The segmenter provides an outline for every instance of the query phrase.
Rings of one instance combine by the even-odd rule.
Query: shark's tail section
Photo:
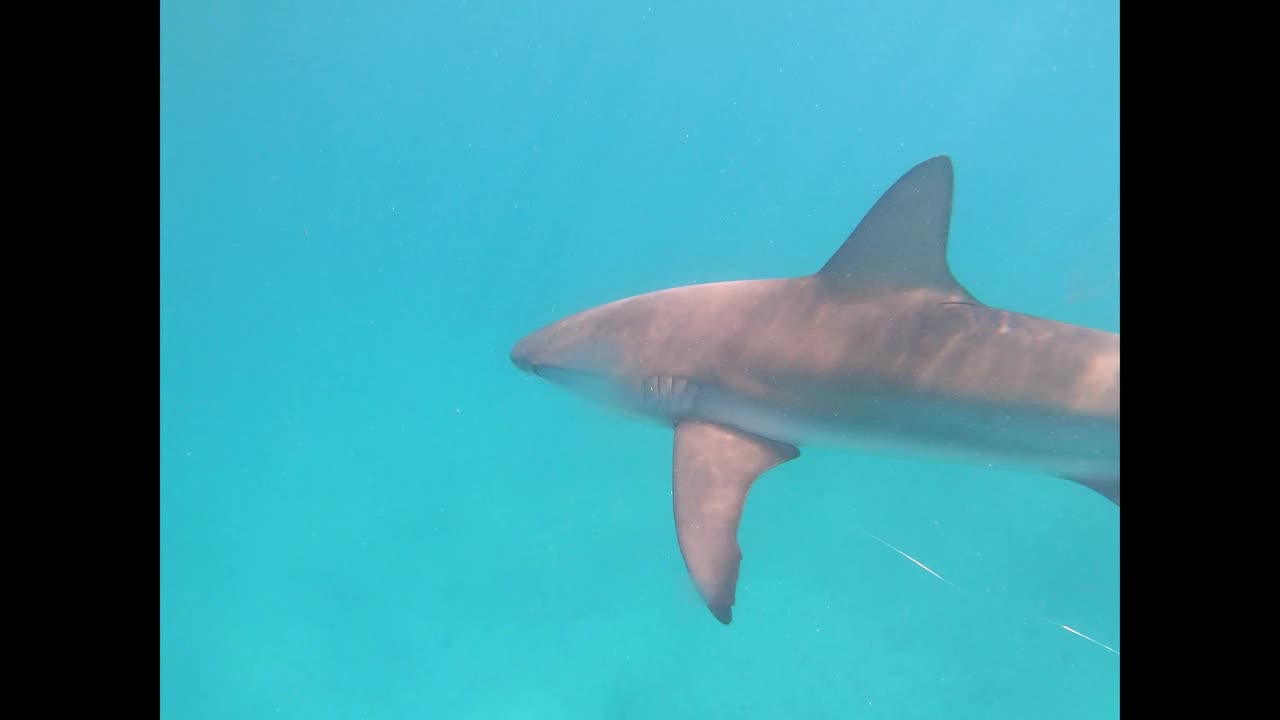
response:
[[[1118,506],[1120,505],[1120,478],[1118,474],[1114,476],[1091,476],[1069,477],[1065,478],[1094,490],[1110,500]]]

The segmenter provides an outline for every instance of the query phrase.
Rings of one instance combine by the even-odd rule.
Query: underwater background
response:
[[[160,4],[160,710],[163,720],[395,718],[1113,718],[1119,715],[1119,508],[1084,487],[1043,475],[812,448],[755,484],[739,532],[744,556],[732,626],[719,625],[696,595],[676,547],[670,495],[671,431],[585,403],[515,370],[507,354],[521,335],[568,313],[633,294],[689,283],[808,274],[824,264],[886,187],[919,161],[947,153],[957,172],[949,258],[956,277],[986,304],[1119,332],[1119,7],[1114,1],[676,2],[162,0]]]

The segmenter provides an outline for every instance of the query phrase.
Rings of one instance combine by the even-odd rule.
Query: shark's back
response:
[[[786,280],[753,281],[683,289],[697,294],[682,321],[691,334],[676,344],[698,350],[686,356],[693,362],[680,369],[712,392],[704,394],[703,412],[748,431],[798,444],[833,444],[967,455],[991,464],[1033,467],[1059,473],[1101,472],[1118,463],[1119,380],[1119,335],[993,308],[956,295],[925,289],[879,295],[832,296],[815,277]]]

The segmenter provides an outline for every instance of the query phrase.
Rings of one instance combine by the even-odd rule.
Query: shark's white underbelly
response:
[[[1006,411],[958,401],[910,398],[879,402],[873,407],[852,408],[823,418],[787,412],[773,406],[726,392],[701,388],[692,414],[767,438],[799,446],[813,445],[892,455],[918,455],[985,466],[1045,472],[1070,477],[1119,477],[1119,423],[1052,412]]]

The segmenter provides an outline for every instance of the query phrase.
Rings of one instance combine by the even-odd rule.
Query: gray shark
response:
[[[579,394],[656,419],[674,429],[673,491],[676,537],[689,574],[713,615],[724,625],[731,622],[741,555],[736,535],[748,491],[760,474],[799,456],[798,447],[813,444],[874,452],[907,453],[1038,472],[1079,482],[1119,505],[1120,337],[1112,333],[994,308],[980,302],[953,277],[946,258],[953,193],[953,169],[949,158],[939,155],[912,168],[881,196],[840,248],[817,273],[800,277],[722,282],[680,287],[630,297],[577,313],[530,334],[515,345],[510,357],[517,367]]]

